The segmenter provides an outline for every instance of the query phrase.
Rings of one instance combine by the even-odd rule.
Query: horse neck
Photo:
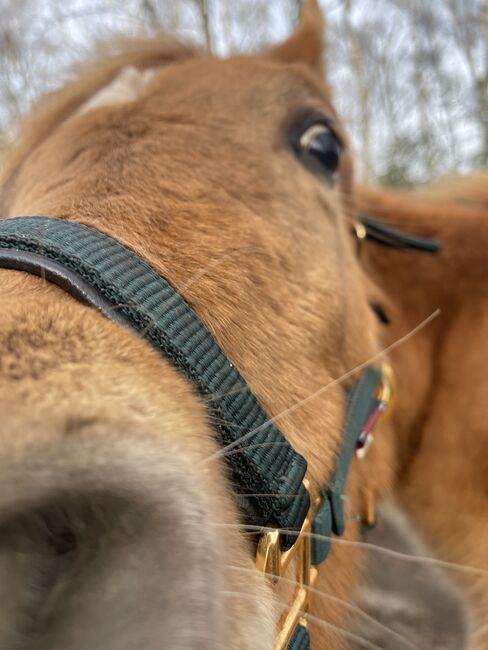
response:
[[[454,441],[462,431],[459,417],[476,428],[480,405],[487,396],[477,396],[467,420],[446,396],[454,384],[459,385],[459,394],[467,394],[466,385],[481,385],[483,369],[481,360],[488,313],[484,272],[488,256],[488,229],[486,225],[486,211],[447,203],[413,200],[405,194],[360,188],[357,205],[359,210],[406,231],[439,239],[443,248],[438,255],[401,252],[367,243],[360,257],[367,273],[383,294],[386,310],[392,324],[384,331],[384,345],[390,344],[410,331],[436,310],[440,309],[439,316],[411,340],[391,355],[399,380],[399,396],[394,424],[396,431],[400,469],[407,473],[411,461],[429,439],[428,446],[438,444],[442,437],[427,436],[426,431],[438,428],[448,431]],[[442,403],[446,407],[432,411],[432,405]],[[450,418],[451,426],[445,429],[444,417]]]
[[[439,198],[428,200],[413,192],[388,190],[358,186],[356,190],[356,211],[360,214],[368,214],[400,229],[420,235],[439,239],[442,247],[441,253],[433,258],[426,256],[416,256],[415,265],[419,271],[429,276],[429,282],[444,284],[448,275],[450,283],[462,282],[456,290],[465,289],[465,279],[471,283],[483,280],[483,266],[488,260],[488,243],[487,208],[480,204],[464,205]],[[405,265],[411,271],[410,256],[405,256],[408,260],[406,265],[401,264],[401,256],[394,252],[396,263],[400,263],[400,275]],[[374,258],[384,258],[383,251]],[[387,262],[391,261],[390,255],[386,254]],[[380,261],[383,266],[386,262]]]

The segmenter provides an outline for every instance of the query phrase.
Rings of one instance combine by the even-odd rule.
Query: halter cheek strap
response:
[[[275,580],[281,575],[292,557],[299,558],[299,586],[290,612],[282,618],[275,648],[305,650],[310,646],[305,614],[308,608],[309,588],[313,583],[317,565],[325,559],[329,550],[331,534],[342,535],[344,528],[343,502],[346,477],[355,451],[369,433],[364,427],[379,408],[378,392],[383,381],[381,371],[368,368],[347,396],[348,406],[344,437],[332,479],[319,494],[311,494],[305,479],[307,461],[293,448],[265,412],[234,365],[226,356],[213,336],[180,294],[143,259],[117,241],[93,228],[58,218],[35,216],[0,220],[0,267],[20,270],[43,277],[59,286],[80,301],[96,309],[109,319],[133,331],[171,361],[192,383],[213,409],[215,435],[220,445],[234,452],[225,456],[232,479],[240,485],[255,527],[275,528],[273,538],[263,533],[258,550],[258,566]]]
[[[424,253],[436,254],[441,250],[441,246],[440,242],[434,239],[406,233],[386,224],[379,220],[367,215],[361,215],[358,220],[354,225],[354,230],[359,244],[363,241],[371,241],[378,245],[403,251],[410,251]]]

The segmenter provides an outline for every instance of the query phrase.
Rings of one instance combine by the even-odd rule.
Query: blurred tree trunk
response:
[[[212,41],[210,28],[209,7],[208,0],[197,0],[197,5],[200,13],[204,36],[207,49],[210,52],[212,52]]]
[[[5,25],[0,31],[0,76],[1,82],[0,97],[3,111],[7,114],[6,127],[0,130],[0,155],[5,148],[8,141],[10,128],[19,121],[22,112],[21,108],[20,95],[16,89],[20,82],[25,84],[24,74],[24,70],[21,59],[23,53],[20,35],[16,32],[15,27],[9,29],[9,25]]]
[[[351,16],[353,8],[352,0],[345,0],[344,7],[344,27],[346,35],[351,63],[358,85],[358,91],[360,106],[360,122],[359,126],[361,137],[361,155],[364,179],[367,182],[371,180],[372,173],[371,162],[370,129],[370,96],[369,85],[366,68],[364,60],[364,56],[358,36],[351,22]]]
[[[234,54],[234,44],[232,26],[232,20],[230,10],[230,0],[221,0],[220,4],[221,8],[221,25],[222,33],[225,49],[228,54]]]
[[[142,10],[147,22],[151,27],[155,27],[159,25],[159,18],[156,10],[151,0],[142,0],[141,5]]]
[[[296,20],[299,20],[300,17],[305,4],[305,0],[293,0],[292,5],[292,9],[294,5],[294,7],[296,14]]]
[[[181,0],[172,0],[168,5],[168,11],[169,11],[167,27],[169,33],[173,33],[178,32],[181,26],[181,11],[182,9],[181,4]]]
[[[480,79],[478,84],[478,88],[480,108],[483,126],[484,128],[484,157],[483,164],[488,166],[488,0],[482,0],[481,12],[482,28],[482,32],[484,40],[484,48],[485,54],[484,59],[484,73]]]
[[[429,178],[433,177],[434,167],[433,155],[435,150],[433,144],[433,140],[431,131],[432,125],[429,116],[429,92],[425,78],[425,69],[429,70],[429,51],[431,46],[430,41],[430,31],[423,24],[423,19],[422,14],[419,10],[418,0],[410,0],[409,4],[413,22],[413,37],[414,55],[413,59],[414,67],[414,81],[417,100],[416,102],[419,113],[420,125],[420,134],[423,145],[423,160],[427,174]]]
[[[450,12],[457,44],[465,59],[469,69],[472,79],[478,115],[476,116],[480,123],[482,130],[482,134],[483,140],[481,158],[481,164],[488,165],[488,0],[480,0],[480,14],[481,32],[484,48],[484,54],[483,69],[479,73],[472,52],[473,41],[471,41],[469,31],[462,29],[463,20],[459,12],[455,0],[447,0],[447,4]]]

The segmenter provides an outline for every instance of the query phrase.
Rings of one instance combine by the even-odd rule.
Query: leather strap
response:
[[[366,239],[378,244],[384,246],[401,250],[409,250],[433,254],[439,252],[441,247],[440,242],[434,239],[407,234],[387,225],[382,222],[367,215],[361,215],[360,220],[366,231]]]

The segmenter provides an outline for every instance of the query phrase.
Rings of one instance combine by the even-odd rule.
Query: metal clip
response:
[[[360,460],[364,459],[370,446],[374,440],[373,432],[379,420],[384,418],[385,414],[391,414],[392,404],[395,394],[395,382],[393,368],[386,362],[382,364],[382,376],[380,385],[376,393],[377,406],[369,416],[364,424],[360,433],[356,450],[356,455]]]
[[[353,222],[353,227],[356,237],[357,242],[356,251],[357,256],[359,257],[361,250],[363,242],[367,240],[367,229],[361,221],[358,220]]]
[[[375,525],[376,520],[375,496],[372,487],[368,487],[365,492],[366,508],[365,507],[364,523],[371,527]]]
[[[282,552],[280,546],[280,534],[277,530],[266,533],[262,536],[258,544],[256,560],[256,567],[269,576],[273,585],[277,584],[284,575],[291,562],[295,559],[296,565],[296,577],[297,587],[294,593],[292,603],[287,612],[283,613],[279,621],[275,646],[275,650],[285,650],[295,631],[298,623],[307,628],[307,622],[304,616],[309,609],[310,588],[314,586],[318,574],[317,569],[311,564],[311,537],[312,523],[316,512],[320,504],[320,496],[311,493],[308,480],[304,479],[303,484],[310,496],[310,507],[301,529],[294,544],[288,551]]]
[[[383,418],[391,413],[393,401],[396,393],[395,377],[392,367],[386,362],[382,364],[382,379],[377,398],[379,402],[378,419]],[[365,504],[364,522],[369,526],[373,526],[376,521],[375,495],[374,491],[371,487],[367,487],[364,492]],[[364,445],[355,451],[359,459],[363,459],[366,454],[368,448],[373,441],[372,431],[368,430]]]

